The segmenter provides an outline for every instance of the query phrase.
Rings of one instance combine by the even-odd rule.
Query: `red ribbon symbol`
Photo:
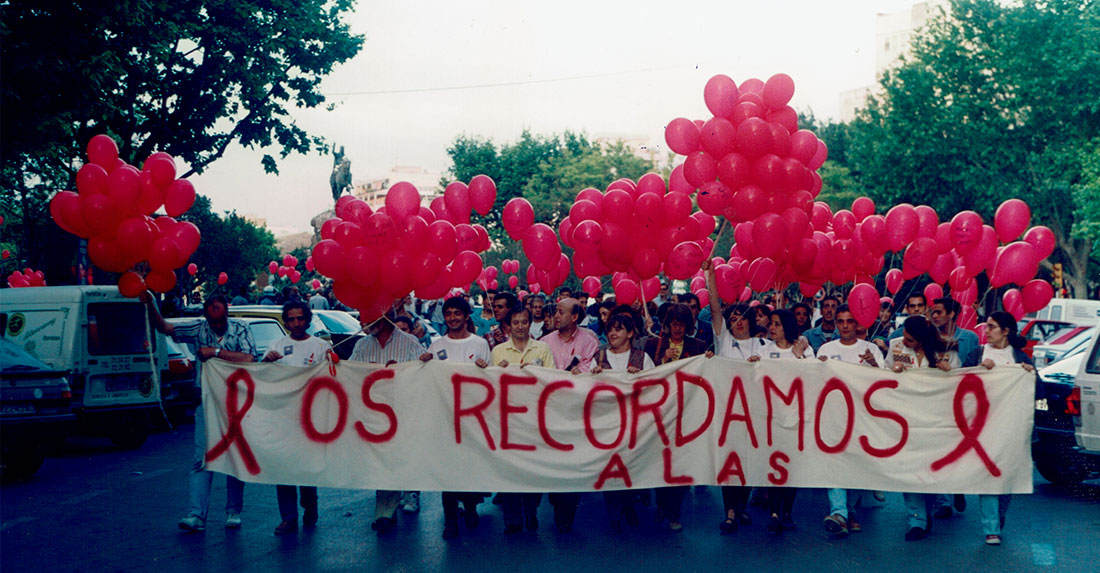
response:
[[[218,458],[227,451],[231,444],[235,442],[248,472],[254,475],[261,473],[261,469],[251,449],[244,436],[241,426],[241,421],[253,403],[255,384],[247,371],[238,369],[227,378],[226,383],[228,387],[226,398],[226,408],[228,416],[228,429],[219,442],[205,454],[205,458],[208,462]],[[243,408],[238,409],[238,398],[239,392],[237,383],[242,380],[246,385],[246,396]]]
[[[980,443],[978,438],[986,422],[989,411],[990,404],[981,378],[973,374],[967,374],[960,383],[955,394],[953,407],[955,422],[963,436],[962,440],[955,449],[945,456],[931,464],[931,470],[937,471],[961,458],[968,451],[973,449],[983,462],[990,473],[995,477],[999,477],[1001,472]],[[977,407],[973,421],[968,423],[963,407],[966,394],[973,394],[977,403]]]

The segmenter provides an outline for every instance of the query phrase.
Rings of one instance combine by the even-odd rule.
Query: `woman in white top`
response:
[[[1034,367],[1031,360],[1022,350],[1027,342],[1017,332],[1017,322],[1008,312],[999,311],[991,314],[987,321],[985,334],[987,342],[982,349],[981,365],[988,369],[1000,366],[1012,366],[1019,365],[1029,372],[1034,372]],[[979,506],[986,545],[1001,545],[1001,533],[1011,496],[1007,494],[979,494]]]
[[[768,330],[770,339],[762,351],[762,358],[770,360],[792,360],[814,358],[813,350],[805,339],[800,337],[797,322],[793,313],[786,309],[779,309],[771,312]],[[793,505],[798,488],[786,487],[767,487],[767,503],[770,510],[770,516],[767,530],[774,534],[779,534],[784,530],[793,530],[795,526],[792,517]],[[750,361],[760,361],[761,356],[753,356]]]
[[[887,368],[899,373],[909,368],[938,368],[945,371],[950,370],[952,365],[946,349],[946,345],[932,324],[924,316],[913,316],[906,319],[903,325],[903,337],[892,340],[885,358]]]
[[[614,371],[624,371],[633,374],[655,367],[653,361],[642,349],[633,347],[632,342],[636,334],[636,326],[632,317],[624,314],[614,314],[607,321],[607,335],[608,346],[597,351],[591,373],[597,374],[605,370]],[[633,528],[640,523],[635,506],[635,492],[630,490],[619,490],[602,493],[612,529],[617,530],[621,529],[623,520]],[[670,521],[670,529],[674,531],[683,530],[678,517],[674,521]]]

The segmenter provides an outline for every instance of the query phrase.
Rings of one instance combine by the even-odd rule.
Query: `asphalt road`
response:
[[[585,494],[574,531],[565,535],[552,529],[552,510],[545,500],[539,510],[540,530],[504,537],[500,508],[487,502],[480,506],[481,526],[452,541],[441,540],[442,512],[438,493],[422,493],[422,512],[402,515],[397,532],[379,539],[369,526],[373,516],[374,492],[324,489],[320,491],[320,522],[315,529],[277,538],[272,531],[279,521],[274,486],[246,485],[242,529],[224,529],[225,480],[216,476],[207,531],[194,534],[181,533],[175,525],[187,507],[187,475],[193,426],[187,424],[173,432],[155,434],[137,451],[122,451],[100,438],[70,437],[60,456],[49,458],[31,481],[0,486],[0,567],[4,571],[299,571],[383,570],[390,571],[454,570],[592,571],[623,570],[703,571],[741,569],[801,571],[902,570],[1100,570],[1100,480],[1060,489],[1035,474],[1035,494],[1015,496],[1008,514],[1002,547],[985,546],[978,518],[976,496],[968,496],[970,508],[963,514],[936,522],[931,536],[922,542],[904,542],[905,518],[900,494],[888,493],[886,502],[862,512],[863,532],[842,540],[831,539],[820,524],[828,505],[822,490],[800,490],[795,509],[796,530],[777,536],[766,533],[764,508],[750,508],[755,523],[730,536],[720,536],[717,526],[722,517],[720,490],[716,487],[694,488],[684,503],[684,532],[676,534],[653,522],[653,505],[641,508],[641,526],[612,532],[599,494]]]

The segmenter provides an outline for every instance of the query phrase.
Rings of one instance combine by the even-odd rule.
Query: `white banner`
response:
[[[487,369],[438,361],[406,363],[389,368],[347,361],[304,368],[210,360],[203,368],[203,405],[206,409],[207,468],[253,482],[367,489],[479,491],[588,491],[690,484],[857,488],[884,491],[968,493],[1032,493],[1030,446],[1034,401],[1034,375],[1018,367],[974,368],[947,372],[928,370],[903,374],[833,361],[743,361],[698,356],[633,375],[610,373],[577,376],[540,367]]]

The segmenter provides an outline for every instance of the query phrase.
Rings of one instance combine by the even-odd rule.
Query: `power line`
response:
[[[595,79],[640,73],[657,72],[679,69],[675,67],[668,67],[664,68],[649,68],[606,73],[554,78],[470,85],[389,90],[357,91],[328,93],[326,96],[381,95],[451,91],[540,84],[591,79]]]

